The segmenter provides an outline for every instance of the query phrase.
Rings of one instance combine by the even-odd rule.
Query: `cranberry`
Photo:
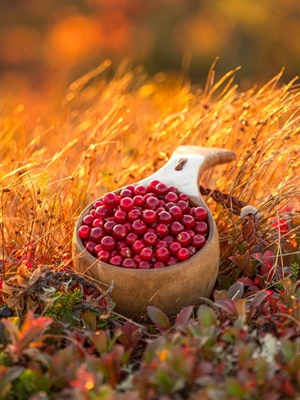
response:
[[[134,187],[134,195],[137,196],[144,196],[147,192],[147,187],[143,185],[139,185]]]
[[[181,248],[177,253],[177,258],[181,261],[183,261],[189,258],[190,257],[190,253],[188,249],[186,248]]]
[[[157,235],[155,233],[147,232],[146,232],[143,237],[143,242],[144,242],[146,246],[154,246],[157,242]]]
[[[172,202],[176,203],[178,201],[178,197],[176,193],[172,192],[168,192],[170,193],[167,193],[165,197],[164,198],[164,199],[166,203],[168,202]]]
[[[103,204],[107,207],[112,208],[116,206],[117,205],[117,201],[115,193],[109,192],[111,193],[106,193],[103,197]]]
[[[133,201],[135,206],[139,206],[141,207],[145,204],[145,200],[142,196],[138,195],[137,194],[134,198],[133,196]]]
[[[184,193],[180,193],[179,195],[179,199],[184,201],[187,202],[189,201],[189,196],[188,195]]]
[[[172,222],[172,218],[170,213],[166,211],[163,211],[158,214],[158,221],[159,223],[170,224]]]
[[[104,206],[102,205],[104,204],[102,200],[97,200],[94,204],[93,206],[95,210],[97,208],[100,206]]]
[[[135,261],[131,258],[127,258],[122,261],[122,267],[127,268],[136,268],[137,265],[136,265]]]
[[[126,238],[125,237],[125,241],[128,245],[132,245],[137,239],[138,241],[138,235],[133,232],[129,232]]]
[[[150,261],[152,259],[153,255],[153,250],[151,248],[147,247],[145,247],[145,249],[144,247],[140,253],[140,258],[141,256],[142,260],[146,261]]]
[[[129,212],[127,216],[129,221],[132,222],[137,219],[141,219],[142,215],[141,211],[137,209],[134,209],[130,211]]]
[[[157,225],[155,229],[157,235],[164,237],[164,236],[168,235],[169,231],[169,229],[167,225],[162,223],[161,223]]]
[[[121,224],[118,224],[114,226],[112,232],[113,237],[117,239],[121,239],[125,238],[127,234],[127,230],[125,226]]]
[[[128,186],[124,187],[124,191],[126,189],[127,190],[131,190],[129,191],[134,192],[135,186],[130,184],[131,185],[126,185]]]
[[[107,221],[104,225],[103,227],[106,233],[111,234],[112,232],[113,227],[116,225],[116,222],[111,220],[109,221]]]
[[[112,257],[111,258],[109,262],[111,264],[115,266],[121,266],[123,260],[121,256],[120,255],[116,255]]]
[[[97,218],[104,219],[111,215],[111,211],[107,208],[104,206],[99,206],[95,211],[95,217]]]
[[[120,195],[121,199],[127,197],[131,197],[129,198],[133,197],[133,192],[130,190],[125,188],[121,190]]]
[[[176,206],[176,203],[172,202],[169,202],[165,204],[165,208],[168,212],[173,206]]]
[[[147,209],[151,209],[153,210],[157,208],[158,208],[159,204],[159,200],[155,197],[151,196],[147,198],[146,201],[145,205]]]
[[[164,183],[160,182],[159,182],[155,187],[154,191],[159,195],[165,195],[167,194],[169,190],[168,188]]]
[[[95,227],[91,229],[90,235],[90,239],[98,243],[100,242],[104,235],[104,230],[100,225],[99,227]]]
[[[174,241],[174,242],[170,244],[169,249],[169,250],[172,255],[176,255],[178,251],[182,248],[182,245],[178,242]]]
[[[94,216],[95,214],[95,209],[93,209],[90,211],[90,215]]]
[[[115,248],[116,244],[116,240],[113,237],[109,236],[105,236],[101,239],[101,243],[102,249],[107,251],[111,251]]]
[[[192,244],[195,248],[199,249],[203,247],[206,241],[205,237],[203,235],[197,234],[193,237],[192,238]]]
[[[86,243],[85,247],[88,252],[92,254],[95,252],[95,246],[98,244],[92,241],[88,241],[90,242]]]
[[[155,222],[157,217],[157,215],[155,211],[151,209],[147,210],[144,210],[142,216],[144,222],[148,224],[151,224]]]
[[[121,210],[117,210],[114,215],[114,219],[116,223],[125,223],[127,220],[127,213],[125,211]]]
[[[102,245],[100,244],[96,244],[94,251],[96,253],[101,252],[99,251],[103,250]]]
[[[178,194],[178,189],[174,186],[169,186],[168,188],[169,192],[173,192],[177,194]]]
[[[190,208],[187,202],[183,201],[184,200],[180,200],[177,202],[177,206],[181,208],[184,214],[187,214],[188,213]]]
[[[176,221],[175,221],[170,224],[170,233],[175,236],[176,236],[184,230],[184,228],[183,226],[180,222]]]
[[[120,207],[123,211],[127,212],[133,209],[134,208],[134,204],[133,200],[129,197],[125,197],[121,199],[120,203]]]
[[[110,258],[110,253],[108,251],[102,250],[97,253],[97,258],[102,261],[108,263]]]
[[[95,219],[95,217],[93,215],[89,214],[85,216],[82,221],[84,225],[92,226],[93,222]]]
[[[169,260],[170,256],[170,252],[169,252],[168,248],[164,247],[159,247],[161,248],[156,249],[155,254],[155,256],[157,260],[165,262]]]
[[[171,216],[173,221],[177,221],[181,220],[183,213],[182,209],[179,207],[175,205],[176,206],[172,206],[169,210],[169,212]]]
[[[153,263],[153,267],[156,268],[164,268],[165,266],[165,264],[161,261],[156,261]]]
[[[132,250],[128,247],[124,247],[120,249],[120,255],[124,258],[131,258],[132,256]]]
[[[132,245],[132,249],[135,253],[139,253],[138,254],[144,249],[145,245],[141,240],[136,240]]]
[[[141,260],[143,261],[140,261],[138,265],[138,269],[149,269],[151,268],[151,264],[147,261]]]
[[[86,225],[82,225],[78,230],[78,234],[81,239],[88,239],[91,231],[91,228],[90,227]]]
[[[195,221],[194,217],[188,214],[184,214],[186,215],[183,215],[181,221],[185,228],[191,228],[195,225]]]
[[[103,226],[104,224],[104,223],[103,219],[95,218],[97,219],[94,219],[92,226],[95,227],[99,226]]]
[[[202,207],[196,207],[194,210],[194,216],[197,221],[205,221],[207,220],[208,214],[206,209]]]
[[[191,242],[191,236],[186,232],[185,231],[181,232],[181,233],[177,235],[177,240],[183,247],[187,247]]]
[[[132,231],[137,234],[140,235],[144,234],[147,230],[147,226],[145,222],[139,219],[134,221],[133,220],[132,227]]]
[[[203,235],[207,233],[208,231],[208,226],[206,222],[202,221],[195,223],[194,229],[195,233]]]
[[[149,182],[147,186],[147,192],[151,192],[154,191],[157,184],[161,182],[157,180],[153,180]]]

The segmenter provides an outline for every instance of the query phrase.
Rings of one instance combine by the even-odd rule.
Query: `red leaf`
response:
[[[161,332],[167,331],[171,328],[170,323],[170,322],[167,316],[163,311],[158,308],[154,306],[148,306],[147,308],[147,312],[150,318],[155,325],[157,329]]]
[[[234,301],[230,299],[226,299],[228,300],[219,300],[215,302],[215,305],[222,309],[226,311],[227,313],[236,315],[237,313],[234,303]]]
[[[185,326],[190,318],[193,312],[193,306],[189,306],[182,309],[177,316],[175,320],[175,323],[176,325]]]

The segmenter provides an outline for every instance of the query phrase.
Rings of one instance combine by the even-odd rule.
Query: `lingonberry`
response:
[[[113,227],[112,232],[113,237],[119,240],[125,238],[127,234],[127,229],[124,225],[120,224],[118,224]]]
[[[100,242],[104,235],[104,229],[100,226],[99,226],[91,229],[89,237],[92,241],[94,241],[98,243]]]
[[[160,240],[156,243],[155,248],[157,249],[161,247],[168,247],[168,245],[166,241],[164,240]]]
[[[179,199],[187,202],[189,201],[189,196],[188,195],[184,193],[180,193],[179,195]]]
[[[98,208],[99,206],[103,206],[103,204],[104,204],[102,200],[97,200],[93,205],[94,209]]]
[[[158,180],[153,180],[149,182],[147,186],[147,192],[149,192],[154,191],[157,184],[161,182]]]
[[[133,221],[132,226],[132,231],[137,234],[140,235],[144,234],[147,230],[147,226],[145,222],[142,220],[138,219],[138,220]]]
[[[167,236],[169,232],[169,229],[167,225],[162,223],[158,224],[155,228],[156,234],[162,237]]]
[[[128,247],[124,247],[119,250],[120,255],[124,258],[131,258],[132,256],[132,249],[131,249]]]
[[[120,193],[120,197],[122,198],[129,197],[133,197],[133,192],[131,190],[127,189],[124,188]]]
[[[166,211],[161,211],[158,215],[158,222],[161,223],[166,224],[170,224],[172,222],[172,218],[170,213]]]
[[[152,259],[153,255],[153,251],[152,249],[148,247],[144,247],[140,253],[140,258],[141,256],[142,260],[146,261],[150,261]]]
[[[192,238],[192,246],[193,246],[198,249],[202,248],[204,245],[206,241],[205,237],[203,235],[197,234],[193,237]]]
[[[85,216],[82,221],[84,225],[92,226],[93,222],[95,219],[95,217],[93,215],[89,214]]]
[[[153,209],[148,209],[150,210],[144,210],[142,214],[142,218],[145,223],[150,224],[154,223],[155,222],[157,218],[157,214],[156,213]]]
[[[116,211],[114,215],[114,221],[119,224],[125,223],[127,220],[127,213],[124,211],[119,209],[119,210]]]
[[[157,208],[158,208],[159,204],[159,200],[155,197],[153,196],[151,196],[147,198],[145,204],[146,208],[149,209],[153,210]]]
[[[145,233],[143,237],[143,242],[144,242],[146,246],[154,246],[157,242],[158,241],[157,236],[156,234],[148,231],[148,232]]]
[[[177,257],[170,257],[168,261],[166,263],[167,266],[171,266],[177,264],[179,261]]]
[[[175,205],[176,206],[172,206],[169,210],[170,215],[171,215],[173,221],[180,221],[182,217],[183,213],[183,210],[179,207]]]
[[[118,240],[117,242],[116,249],[120,252],[121,249],[125,247],[127,247],[127,243],[123,240]]]
[[[194,231],[198,234],[204,235],[205,234],[208,232],[208,227],[207,223],[203,221],[199,221],[198,223],[197,221],[194,227]]]
[[[113,227],[116,225],[116,222],[111,220],[106,222],[105,223],[103,227],[105,232],[109,234],[113,233],[112,232]]]
[[[137,196],[144,196],[147,192],[147,187],[143,185],[139,185],[134,187],[134,195]]]
[[[188,213],[190,208],[188,203],[182,200],[180,200],[177,202],[177,206],[181,208],[183,212],[183,214],[187,214]]]
[[[142,262],[141,260],[138,264],[138,269],[150,269],[151,267],[151,266],[150,262],[142,260]]]
[[[99,218],[95,218],[97,219],[94,219],[92,226],[95,227],[99,226],[103,226],[104,224],[104,220]]]
[[[191,236],[185,231],[183,231],[177,235],[177,241],[184,247],[188,247],[191,242]]]
[[[110,259],[110,253],[108,251],[102,250],[97,253],[97,258],[102,261],[108,263]]]
[[[125,239],[125,241],[128,245],[132,246],[135,241],[138,240],[138,235],[133,232],[129,232]]]
[[[122,262],[122,267],[127,268],[136,268],[137,266],[137,265],[133,259],[131,258],[125,258]]]
[[[194,210],[194,216],[197,221],[206,221],[208,216],[207,210],[203,207],[196,207]]]
[[[170,224],[170,233],[175,236],[176,236],[184,230],[184,228],[183,226],[180,222],[176,221],[175,221]]]
[[[161,247],[155,250],[155,256],[157,260],[165,262],[169,260],[170,256],[170,253],[167,247]]]
[[[179,242],[175,241],[174,242],[170,244],[169,249],[169,250],[172,255],[176,255],[178,251],[182,248],[182,246]]]
[[[133,185],[128,185],[123,188],[129,190],[132,192],[134,192],[135,186]]]
[[[188,214],[184,214],[186,215],[183,215],[181,221],[185,228],[193,228],[194,224],[195,226],[195,221],[194,217]]]
[[[133,197],[133,201],[135,206],[137,206],[142,207],[145,203],[145,199],[140,195],[135,195],[137,196]]]
[[[114,208],[117,204],[116,194],[111,192],[107,193],[103,196],[103,204],[107,207]]]
[[[82,225],[78,230],[78,234],[81,239],[88,239],[90,234],[91,229],[90,227],[86,225]]]
[[[116,240],[113,237],[109,236],[104,236],[101,240],[101,245],[103,250],[107,251],[111,251],[115,248],[116,244]]]
[[[169,202],[165,204],[165,208],[168,212],[173,206],[176,206],[176,203],[174,202]]]
[[[190,257],[190,253],[188,249],[186,248],[181,248],[177,253],[177,258],[182,261],[186,260]]]
[[[86,250],[90,253],[93,254],[95,253],[95,247],[97,244],[96,242],[90,241],[85,245]]]
[[[94,214],[96,218],[104,219],[111,215],[111,210],[109,209],[104,206],[100,206],[98,207],[97,207]]]
[[[154,192],[158,194],[159,195],[165,195],[167,194],[169,190],[167,186],[164,183],[160,182],[155,186]]]
[[[178,200],[178,195],[176,193],[172,192],[168,192],[165,196],[164,198],[165,202],[172,202],[176,203]]]
[[[128,197],[123,197],[120,202],[120,207],[123,211],[127,212],[131,211],[134,207],[134,203],[132,198]]]
[[[153,263],[153,267],[156,268],[164,268],[165,266],[165,264],[161,261],[156,261]]]
[[[132,245],[132,250],[136,253],[138,254],[144,249],[145,245],[141,240],[136,240]]]
[[[129,211],[127,216],[129,221],[132,222],[138,219],[141,219],[142,218],[142,214],[140,210],[136,209],[131,209],[133,210]]]
[[[115,266],[121,266],[123,260],[121,256],[120,255],[116,255],[112,257],[111,256],[109,263]]]

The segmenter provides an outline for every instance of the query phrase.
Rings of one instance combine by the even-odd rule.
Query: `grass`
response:
[[[178,146],[184,144],[227,148],[236,151],[236,160],[208,171],[202,176],[201,185],[226,193],[256,207],[262,215],[258,234],[268,241],[263,251],[271,250],[280,269],[292,268],[290,275],[294,283],[299,277],[299,178],[300,92],[296,79],[286,84],[282,84],[282,71],[262,87],[241,92],[234,82],[235,69],[216,81],[214,66],[210,69],[204,89],[191,86],[187,79],[160,74],[150,78],[143,68],[130,69],[124,63],[115,72],[111,79],[106,78],[110,63],[106,63],[82,77],[68,88],[62,103],[61,114],[52,116],[52,125],[46,126],[41,122],[27,128],[23,107],[19,107],[10,115],[0,115],[1,128],[0,133],[0,254],[2,279],[16,283],[20,289],[28,287],[28,279],[37,268],[53,272],[72,271],[71,243],[76,219],[85,206],[106,192],[137,181],[151,174],[163,165]],[[232,256],[254,255],[258,248],[249,246],[241,234],[241,219],[228,208],[214,202],[210,196],[205,198],[218,225],[221,248],[220,275],[216,289],[221,290],[228,289],[244,272],[240,264],[233,261]],[[12,295],[9,303],[15,314],[23,320],[28,317],[28,305],[21,294],[12,308]],[[225,387],[228,398],[248,398],[239,385],[230,378]],[[140,376],[136,380],[141,389],[141,398],[155,398],[155,387]],[[175,392],[187,399],[188,394],[182,392],[183,383],[173,394],[166,377],[155,377],[162,380],[159,393],[172,397]],[[103,392],[111,393],[116,384],[109,379],[116,376],[113,370],[110,375],[105,369]],[[88,395],[100,378],[94,375],[89,388],[82,389],[80,398],[97,398]],[[155,353],[162,362],[167,357],[160,345]],[[284,220],[289,230],[276,229],[276,225]],[[203,317],[214,321],[216,317],[202,310]],[[179,345],[165,339],[169,350]],[[127,390],[121,374],[116,380]],[[143,332],[152,328],[133,325]],[[274,281],[270,280],[265,287],[274,288]],[[123,322],[123,337],[126,322],[120,315],[118,320]],[[153,397],[145,395],[149,391],[154,393]],[[110,349],[117,349],[113,342]],[[189,396],[194,390],[189,388]]]

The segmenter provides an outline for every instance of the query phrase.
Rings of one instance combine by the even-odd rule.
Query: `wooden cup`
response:
[[[99,285],[106,289],[113,287],[110,296],[116,304],[115,311],[129,318],[139,321],[146,317],[146,309],[148,305],[156,306],[163,310],[169,316],[177,313],[185,306],[196,304],[200,296],[209,297],[215,284],[219,268],[219,259],[220,255],[218,231],[211,213],[199,192],[199,180],[204,170],[219,164],[231,161],[236,157],[235,152],[223,149],[192,146],[180,146],[175,151],[167,163],[159,171],[136,183],[147,185],[151,180],[156,179],[168,185],[176,186],[180,192],[189,194],[192,205],[204,207],[208,212],[208,218],[209,234],[205,246],[187,260],[166,268],[144,270],[134,269],[127,269],[110,265],[99,260],[86,251],[78,234],[78,230],[82,223],[83,217],[89,213],[93,207],[93,203],[86,207],[80,215],[76,224],[73,237],[73,257],[75,270],[80,273],[97,281]],[[121,189],[115,192],[119,193]]]

